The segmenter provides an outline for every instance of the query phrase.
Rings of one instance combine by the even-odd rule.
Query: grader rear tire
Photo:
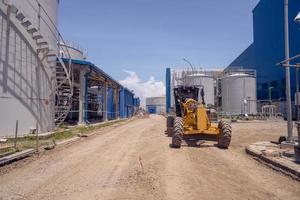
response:
[[[174,126],[174,116],[168,116],[167,119],[167,128],[173,128]]]
[[[227,149],[229,147],[231,140],[232,132],[231,125],[228,123],[224,121],[220,121],[218,126],[221,130],[221,134],[218,141],[218,147],[221,148]]]
[[[174,133],[172,137],[172,147],[175,148],[180,148],[181,146],[183,134],[183,125],[182,118],[176,117],[174,127]]]
[[[172,137],[172,136],[174,133],[174,116],[171,116],[171,115],[167,117],[167,122],[166,126],[167,124],[167,129],[166,133],[168,137]]]

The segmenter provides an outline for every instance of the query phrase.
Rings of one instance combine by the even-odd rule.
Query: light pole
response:
[[[286,99],[287,119],[287,131],[288,133],[287,142],[292,142],[293,140],[293,125],[292,118],[291,101],[291,97],[290,78],[290,66],[289,57],[290,59],[289,50],[289,21],[288,17],[289,13],[288,12],[289,6],[289,2],[290,1],[286,0],[284,2],[284,21],[285,49],[285,55],[286,63],[285,61],[286,66],[285,70],[286,80]]]
[[[194,70],[194,68],[190,61],[189,61],[185,58],[182,59],[182,60],[188,63],[190,66],[192,70],[193,72]]]

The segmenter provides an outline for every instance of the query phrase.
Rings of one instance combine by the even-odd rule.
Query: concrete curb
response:
[[[262,152],[259,151],[251,147],[251,145],[245,148],[246,153],[254,157],[254,159],[267,166],[288,176],[289,176],[298,181],[300,181],[300,170],[295,169],[289,166],[283,164],[274,158],[272,157],[268,157],[263,155]]]
[[[34,149],[28,149],[26,150],[12,154],[13,155],[6,156],[0,159],[0,167],[5,165],[22,159],[28,157],[36,152],[36,150]]]

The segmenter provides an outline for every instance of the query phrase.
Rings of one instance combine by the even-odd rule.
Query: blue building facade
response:
[[[111,120],[116,119],[116,102],[117,104],[116,100],[116,97],[114,91],[114,89],[112,88],[108,88],[107,101],[107,116],[108,120]]]
[[[120,106],[119,104],[120,110],[120,118],[129,118],[133,116],[134,114],[135,108],[137,108],[140,106],[140,102],[139,98],[135,98],[134,95],[134,93],[127,88],[123,87],[120,92]]]
[[[230,64],[228,68],[237,67],[241,67],[251,69],[255,69],[257,72],[257,99],[262,100],[269,99],[269,91],[271,87],[271,96],[273,100],[284,101],[286,97],[285,92],[285,69],[282,67],[276,66],[276,63],[285,60],[284,41],[284,0],[261,0],[253,11],[253,43],[239,56]],[[300,10],[300,0],[289,0],[289,19],[290,57],[300,54],[300,24],[294,22],[294,18]],[[294,100],[295,86],[295,70],[291,68],[291,96]],[[295,60],[292,64],[300,61]]]
[[[136,97],[133,99],[134,103],[134,107],[135,107],[139,108],[140,106],[140,98]]]

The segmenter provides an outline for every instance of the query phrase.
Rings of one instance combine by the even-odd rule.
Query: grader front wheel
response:
[[[227,149],[229,147],[231,140],[232,131],[231,126],[230,124],[224,121],[220,121],[218,126],[221,130],[221,134],[218,141],[218,146],[219,148],[223,148]]]

